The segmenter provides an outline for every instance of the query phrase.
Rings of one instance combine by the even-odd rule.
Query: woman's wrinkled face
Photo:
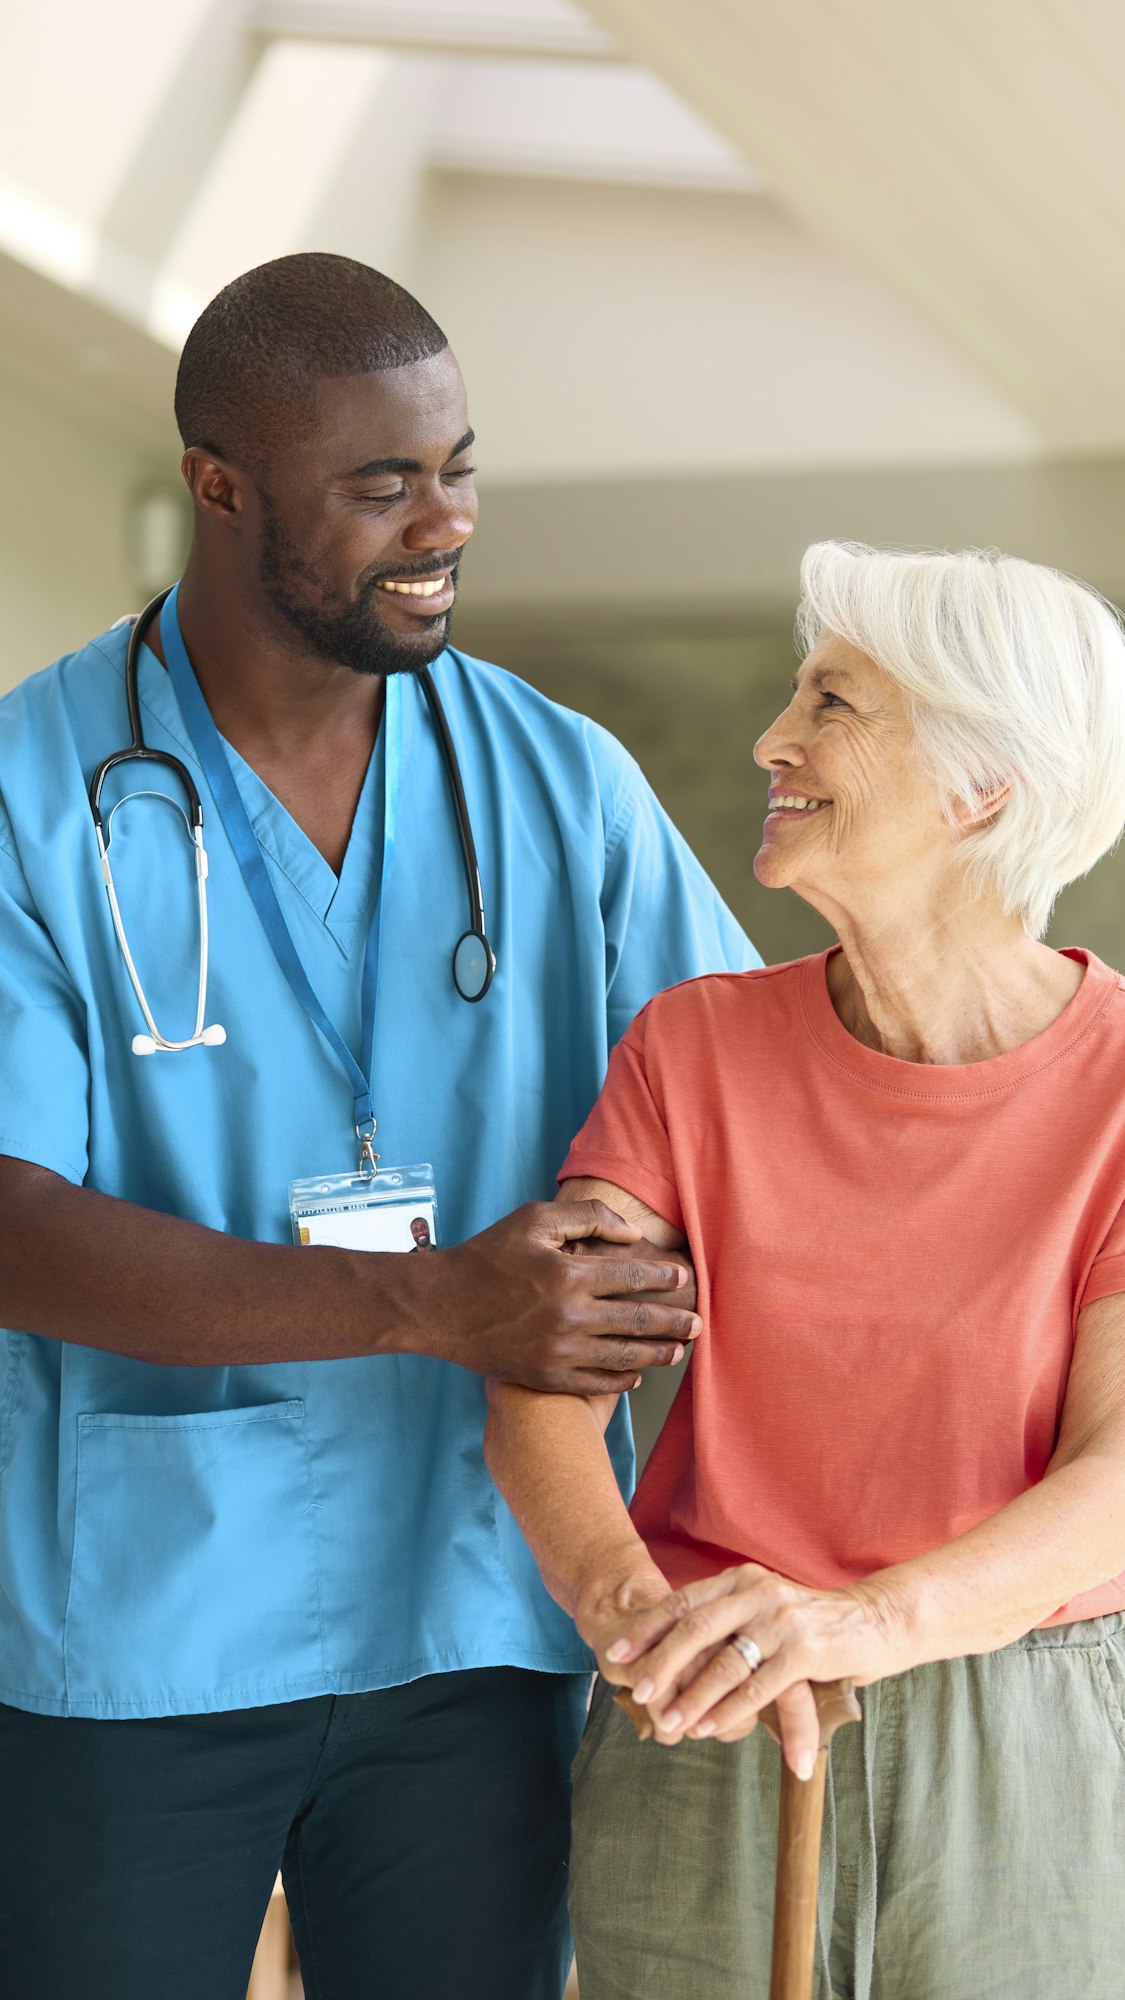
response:
[[[957,836],[941,810],[936,787],[921,767],[903,694],[872,660],[834,633],[824,631],[795,676],[791,703],[755,745],[755,760],[770,773],[768,811],[754,872],[765,887],[790,887],[827,914],[911,895],[911,886],[939,877],[952,862]]]

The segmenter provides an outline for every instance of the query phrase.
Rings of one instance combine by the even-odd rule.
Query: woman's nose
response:
[[[804,761],[804,751],[794,738],[791,708],[787,708],[769,727],[755,743],[753,753],[756,763],[763,769],[785,768],[797,765]]]

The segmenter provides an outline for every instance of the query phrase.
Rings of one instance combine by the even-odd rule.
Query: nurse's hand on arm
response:
[[[41,1167],[0,1156],[0,1325],[172,1366],[232,1366],[396,1353],[432,1356],[541,1391],[585,1396],[630,1385],[644,1367],[668,1365],[697,1327],[685,1264],[598,1202],[526,1205],[462,1245],[425,1257],[253,1243],[81,1187]],[[567,1254],[574,1244],[597,1245],[604,1254],[594,1257]]]

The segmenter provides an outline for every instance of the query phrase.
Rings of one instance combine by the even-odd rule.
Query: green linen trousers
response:
[[[1037,1631],[997,1652],[922,1666],[862,1691],[863,1723],[839,1730],[830,1752],[820,1887],[815,2000],[1125,2000],[1125,1613]],[[582,2000],[768,2000],[781,1752],[762,1729],[736,1745],[686,1741],[672,1748],[641,1742],[600,1681],[575,1765],[571,1905]]]

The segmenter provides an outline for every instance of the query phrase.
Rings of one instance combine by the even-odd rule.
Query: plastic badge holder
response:
[[[290,1209],[295,1243],[303,1245],[408,1253],[437,1247],[437,1207],[433,1168],[428,1162],[407,1167],[380,1170],[366,1176],[357,1174],[311,1177],[293,1181],[289,1187]]]

